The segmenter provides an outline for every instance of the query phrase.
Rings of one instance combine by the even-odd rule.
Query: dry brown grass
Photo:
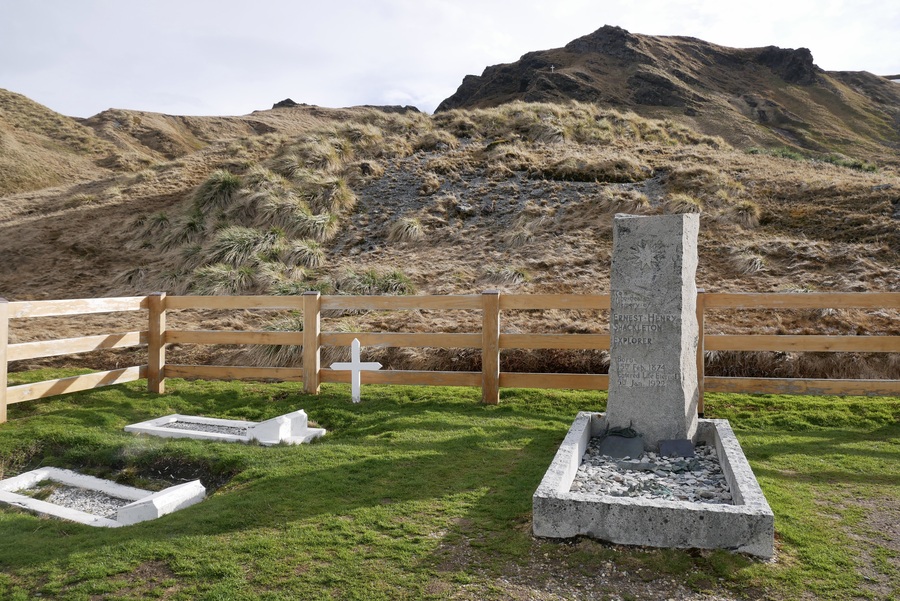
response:
[[[670,195],[666,198],[665,207],[668,212],[677,214],[688,213],[701,213],[703,210],[703,204],[701,200],[689,194],[683,193],[675,193]]]
[[[408,243],[419,242],[425,238],[425,230],[420,220],[416,217],[403,217],[389,226],[387,238],[389,242],[396,243]]]
[[[798,287],[813,290],[900,290],[900,241],[894,216],[900,179],[893,170],[870,173],[831,164],[795,161],[734,150],[671,121],[655,121],[585,105],[513,105],[495,109],[437,114],[387,114],[369,109],[262,111],[252,119],[272,126],[273,132],[232,137],[141,171],[51,190],[5,196],[0,207],[0,252],[13,259],[0,266],[4,294],[14,299],[140,293],[153,291],[223,293],[299,293],[308,288],[340,293],[475,293],[490,286],[511,292],[588,293],[608,291],[612,214],[669,212],[674,195],[688,195],[703,204],[699,286],[708,290],[769,291]],[[415,321],[405,314],[358,315],[354,328],[405,331],[449,327],[456,331],[477,331],[477,323],[448,324],[445,316],[425,314]],[[522,331],[604,330],[603,319],[524,312],[503,317],[505,326]],[[547,362],[551,370],[601,369],[603,356],[577,353],[511,351],[503,355],[511,369]],[[839,323],[793,315],[782,316],[776,327],[787,331],[807,327],[859,327],[859,333],[899,333],[895,312],[882,319],[851,315]],[[240,178],[241,189],[201,216],[194,210],[192,195],[214,172],[227,171]],[[468,361],[466,352],[382,351],[387,363],[454,369]],[[228,228],[247,228],[260,240],[242,249],[220,245]],[[761,329],[769,316],[753,314],[726,323],[727,328]],[[415,244],[409,227],[397,225],[414,218],[428,237]],[[820,369],[799,360],[795,364],[817,373],[840,368],[837,361]],[[236,318],[234,327],[261,327],[261,320]]]
[[[617,155],[610,157],[576,156],[568,156],[539,169],[537,173],[541,176],[549,179],[567,181],[619,183],[626,183],[640,181],[647,178],[650,170],[635,159],[626,155]]]

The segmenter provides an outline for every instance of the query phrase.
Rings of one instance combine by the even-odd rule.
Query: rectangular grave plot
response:
[[[107,527],[117,527],[157,518],[201,501],[205,496],[205,489],[198,480],[175,486],[156,492],[126,486],[110,481],[58,468],[44,467],[0,481],[0,501],[42,515],[55,517],[92,526]],[[36,498],[34,492],[45,498]]]
[[[290,445],[307,443],[324,435],[326,431],[321,428],[309,428],[306,414],[302,409],[261,422],[193,416],[173,414],[124,427],[126,431],[168,438],[186,438],[224,442],[258,443],[265,446],[284,444]]]
[[[606,414],[581,412],[576,418],[533,497],[533,532],[537,537],[568,538],[583,535],[619,544],[679,548],[728,549],[770,559],[774,552],[774,517],[733,432],[726,420],[698,420],[698,438],[715,447],[721,467],[733,496],[733,505],[711,505],[697,502],[618,497],[571,492],[570,488],[590,438],[601,434],[607,426]]]
[[[252,441],[247,432],[258,423],[248,421],[173,414],[126,426],[125,431],[135,433],[140,433],[167,438],[187,438],[228,442],[240,442],[247,443]]]

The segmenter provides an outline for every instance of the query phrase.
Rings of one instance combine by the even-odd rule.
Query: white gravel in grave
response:
[[[636,458],[615,459],[600,454],[598,449],[601,438],[592,437],[569,491],[619,497],[674,500],[718,504],[732,504],[732,495],[720,466],[714,447],[700,444],[695,447],[695,457],[690,458],[674,457],[661,457],[657,453],[647,452]]]
[[[40,483],[34,487],[17,491],[20,494],[31,496],[46,486],[52,486],[52,493],[42,500],[66,508],[80,511],[109,519],[115,519],[118,509],[134,501],[111,496],[102,492],[63,484],[51,481],[50,483]]]
[[[246,436],[249,429],[248,427],[227,426],[184,421],[176,421],[160,425],[159,427],[172,429],[204,432],[211,433],[240,436]]]

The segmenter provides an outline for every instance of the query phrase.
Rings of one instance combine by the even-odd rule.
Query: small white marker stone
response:
[[[361,371],[377,371],[383,366],[377,362],[361,362],[360,357],[360,343],[358,339],[354,339],[351,345],[351,362],[336,362],[331,364],[330,369],[335,370],[349,370],[351,373],[351,383],[352,401],[355,403],[360,403]]]

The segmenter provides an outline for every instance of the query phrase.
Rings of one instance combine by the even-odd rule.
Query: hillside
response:
[[[12,300],[141,294],[161,289],[173,294],[296,294],[312,288],[330,294],[468,294],[491,288],[520,293],[595,293],[608,291],[612,216],[617,212],[653,214],[691,211],[701,213],[699,286],[709,291],[900,291],[900,178],[895,160],[861,159],[881,142],[847,137],[847,154],[802,151],[782,145],[736,145],[708,131],[728,131],[731,113],[715,128],[685,125],[679,118],[655,119],[586,102],[507,102],[493,108],[443,109],[432,117],[403,107],[324,108],[290,103],[236,117],[182,117],[116,109],[81,121],[61,116],[18,95],[3,92],[1,163],[20,178],[4,178],[0,209],[0,296]],[[708,316],[709,330],[852,334],[900,334],[900,316],[896,311],[752,312]],[[900,363],[890,358],[811,357],[807,362],[761,354],[748,358],[719,357],[716,369],[750,375],[768,373],[900,378]],[[461,313],[459,322],[426,312],[327,315],[327,330],[478,330],[477,316]],[[503,317],[506,331],[600,332],[604,326],[587,315],[554,312],[511,312]],[[604,353],[505,353],[504,369],[604,370]],[[13,342],[131,328],[126,318],[15,324]],[[479,360],[473,354],[384,348],[375,352],[382,363],[394,367],[467,369]],[[295,321],[244,313],[192,315],[182,318],[203,328],[293,328]],[[268,361],[261,349],[239,358],[221,349],[176,348],[173,354],[198,352],[219,361]],[[800,94],[800,83],[781,86],[783,94]],[[292,362],[292,349],[281,349],[277,361]],[[640,50],[658,43],[639,36]],[[105,354],[97,365],[116,361],[114,354]]]
[[[772,46],[747,49],[728,48],[692,38],[638,35],[607,25],[593,33],[577,39],[562,48],[526,53],[518,62],[487,67],[481,76],[466,75],[457,92],[438,106],[438,112],[456,108],[485,108],[516,100],[531,102],[564,102],[570,100],[595,103],[621,110],[632,110],[646,117],[675,119],[709,135],[719,135],[737,147],[785,145],[820,153],[837,152],[863,159],[897,164],[900,145],[900,87],[886,78],[863,72],[826,72],[815,65],[809,49],[783,49]]]

